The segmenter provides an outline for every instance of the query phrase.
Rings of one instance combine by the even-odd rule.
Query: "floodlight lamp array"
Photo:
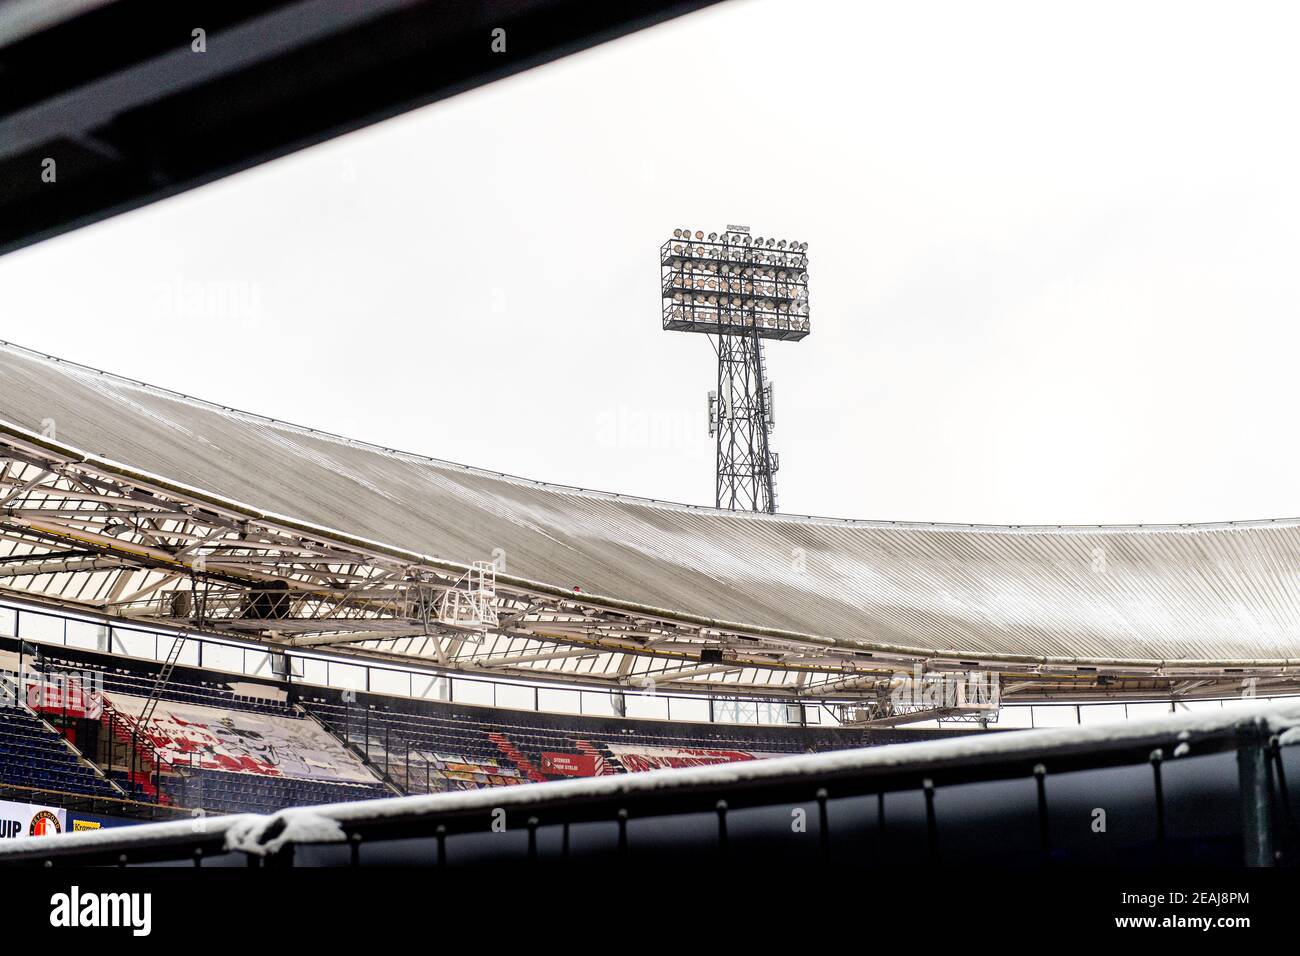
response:
[[[761,338],[797,340],[809,333],[807,242],[757,237],[731,228],[720,234],[674,228],[673,238],[661,247],[662,287],[665,329],[723,334],[756,334]]]

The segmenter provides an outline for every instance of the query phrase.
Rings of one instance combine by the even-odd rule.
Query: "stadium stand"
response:
[[[50,679],[74,674],[102,688],[103,711],[93,719],[54,713],[46,715],[133,799],[180,808],[201,808],[213,812],[271,812],[287,806],[329,803],[393,795],[476,789],[579,776],[600,776],[660,766],[685,766],[949,736],[962,730],[865,730],[677,722],[555,714],[292,685],[177,665],[160,691],[149,734],[138,733],[134,720],[156,685],[160,663],[76,648],[45,646],[37,666]],[[266,735],[280,735],[286,749],[267,760],[242,749],[250,739],[255,752]],[[0,767],[0,783],[34,779],[9,762]],[[84,767],[78,777],[99,781],[82,785],[114,790],[109,782]],[[75,769],[76,756],[47,730],[46,741],[62,748]],[[289,767],[302,748],[314,755]],[[57,778],[46,775],[42,785],[53,789]]]
[[[121,792],[88,767],[77,767],[74,753],[34,715],[9,708],[8,720],[27,725],[29,736],[44,737],[45,746],[63,759],[59,765],[50,757],[39,762],[21,761],[28,751],[11,748],[3,737],[5,762],[0,764],[0,782],[75,792],[125,793],[138,800],[218,812],[270,812],[286,806],[339,802],[393,795],[347,749],[286,699],[285,691],[274,686],[221,681],[219,675],[177,667],[157,695],[160,703],[150,719],[148,732],[142,732],[135,722],[157,682],[157,665],[104,654],[45,648],[37,665],[45,679],[72,678],[102,690],[102,711],[91,716],[60,714],[56,705],[48,716],[119,784]],[[246,752],[249,744],[263,748],[265,755]],[[350,779],[315,779],[341,773]]]
[[[430,792],[537,781],[572,776],[597,776],[654,766],[678,766],[728,762],[778,754],[814,752],[957,735],[968,731],[940,730],[855,730],[684,723],[514,711],[460,704],[310,689],[297,702],[340,737],[362,752],[377,771],[408,792]],[[565,755],[565,770],[556,770],[546,755]],[[637,755],[633,768],[622,754]]]
[[[367,799],[391,794],[347,747],[310,717],[281,703],[277,709],[262,701],[246,703],[244,696],[220,694],[219,704],[164,701],[154,711],[141,734],[153,750],[154,779],[161,784],[169,801],[219,812],[268,811],[290,806]],[[105,692],[105,698],[134,732],[147,701],[142,697]]]
[[[369,785],[336,783],[290,778],[263,777],[247,774],[207,770],[198,770],[184,777],[172,795],[181,805],[202,807],[206,810],[221,813],[252,812],[272,812],[286,807],[335,803],[393,796],[391,792],[378,784]]]
[[[89,766],[81,762],[73,751],[35,715],[20,707],[2,707],[0,711],[0,783],[40,790],[102,796],[120,795],[108,781]]]
[[[178,667],[160,692],[159,698],[175,702],[226,708],[232,710],[292,716],[292,708],[285,702],[283,690],[276,698],[238,693],[230,683],[189,674]],[[104,693],[148,698],[154,690],[157,676],[156,668],[119,658],[85,654],[74,656],[57,652],[43,654],[44,668],[51,673],[89,671],[101,676]]]

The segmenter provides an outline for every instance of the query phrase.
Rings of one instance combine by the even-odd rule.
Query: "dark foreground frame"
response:
[[[0,254],[180,192],[308,146],[716,2],[712,0],[488,0],[196,0],[177,5],[147,0],[64,3],[69,15],[27,35],[21,18],[0,16],[0,73],[6,81],[0,95]],[[56,161],[56,182],[42,180],[43,162]],[[193,30],[205,30],[203,53],[193,50]],[[493,45],[493,30],[504,30],[505,43]]]

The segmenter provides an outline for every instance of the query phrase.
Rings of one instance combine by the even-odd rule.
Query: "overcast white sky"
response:
[[[439,457],[567,484],[712,504],[713,452],[703,413],[715,362],[705,337],[662,332],[656,250],[673,228],[747,223],[759,234],[809,242],[813,333],[804,342],[768,345],[768,367],[777,388],[781,510],[848,517],[1022,523],[1216,520],[1300,515],[1299,383],[1300,229],[1297,22],[1285,4],[1105,3],[859,3],[734,0],[0,260],[0,337],[245,409]]]

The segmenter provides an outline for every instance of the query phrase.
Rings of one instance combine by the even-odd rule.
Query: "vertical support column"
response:
[[[1239,739],[1237,754],[1244,856],[1243,863],[1249,866],[1273,866],[1275,861],[1274,843],[1273,771],[1267,748],[1267,737],[1259,727],[1243,732]]]
[[[718,356],[715,503],[718,508],[771,513],[775,511],[774,462],[768,443],[769,418],[767,409],[761,341],[755,328],[749,335],[719,333],[717,337]]]
[[[758,442],[754,450],[758,474],[756,475],[759,486],[754,510],[774,514],[776,510],[776,496],[774,475],[776,462],[769,445],[769,433],[771,422],[767,401],[768,394],[763,357],[763,345],[758,335],[755,316],[751,333],[752,377],[754,392],[751,398],[752,411]]]

